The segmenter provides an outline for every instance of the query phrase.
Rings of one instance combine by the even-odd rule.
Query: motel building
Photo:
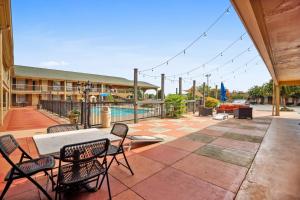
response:
[[[12,106],[36,106],[40,100],[72,101],[80,101],[83,94],[78,89],[83,87],[83,86],[87,81],[91,81],[91,89],[89,93],[90,100],[94,101],[107,100],[107,95],[112,95],[114,99],[125,100],[131,99],[133,95],[133,81],[124,78],[112,76],[108,76],[93,74],[75,72],[49,69],[16,65],[13,67],[12,88]],[[148,90],[157,90],[158,87],[149,83],[143,82],[138,82],[139,89],[143,94]]]

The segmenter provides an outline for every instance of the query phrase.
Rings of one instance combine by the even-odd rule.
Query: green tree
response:
[[[256,86],[258,85],[254,86],[248,90],[249,97],[256,100],[263,97],[263,91],[261,86]]]
[[[272,97],[273,93],[273,81],[271,80],[268,82],[263,84],[262,87],[262,95],[266,97]]]

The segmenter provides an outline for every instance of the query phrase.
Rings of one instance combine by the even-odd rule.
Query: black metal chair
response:
[[[107,155],[109,156],[113,156],[113,157],[108,166],[108,168],[110,167],[114,160],[116,160],[117,164],[120,165],[120,164],[125,167],[130,171],[133,176],[134,174],[130,166],[126,157],[123,144],[126,137],[129,129],[127,125],[122,123],[115,123],[112,128],[111,133],[117,136],[122,138],[118,145],[110,145],[108,149]],[[122,154],[126,163],[126,165],[118,161],[116,157],[118,154]]]
[[[57,125],[51,126],[47,128],[47,134],[53,134],[62,132],[69,131],[79,130],[79,128],[77,124],[61,124]],[[59,159],[60,157],[60,153],[59,152],[51,154],[55,159]]]
[[[110,142],[107,138],[98,140],[81,143],[69,145],[64,146],[60,151],[60,157],[58,174],[56,191],[55,200],[58,196],[61,200],[61,192],[65,191],[72,188],[79,188],[84,187],[90,190],[87,185],[88,184],[96,181],[96,185],[94,189],[101,188],[104,178],[106,177],[109,194],[111,200],[111,195],[108,174],[108,170],[106,156],[108,148]],[[102,164],[96,159],[101,155],[103,155],[103,159]],[[98,188],[98,182],[102,174],[101,182]],[[61,163],[64,162],[64,165]]]
[[[79,130],[79,128],[77,124],[61,124],[57,125],[51,126],[47,128],[47,132],[48,134],[51,133],[56,133],[68,131]]]
[[[52,199],[45,189],[36,181],[30,176],[32,176],[40,172],[44,172],[48,176],[52,183],[54,182],[52,177],[47,171],[53,168],[55,164],[55,159],[51,156],[47,156],[35,159],[29,156],[20,146],[12,135],[5,135],[0,137],[0,151],[3,157],[12,167],[5,177],[5,181],[7,181],[6,185],[1,194],[0,199],[1,200],[3,199],[10,186],[14,180],[22,178],[26,178],[30,181],[35,185],[36,185],[38,189],[42,191],[48,199]],[[10,158],[10,154],[18,149],[22,152],[20,159],[18,163],[14,163]],[[29,160],[22,161],[27,158]]]

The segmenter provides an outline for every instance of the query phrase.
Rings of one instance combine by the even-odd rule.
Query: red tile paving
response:
[[[127,190],[117,195],[112,199],[114,200],[143,200],[143,198],[141,197],[133,191],[131,190]]]
[[[24,130],[37,129],[42,128],[46,128],[50,126],[58,124],[57,122],[41,113],[34,108],[32,107],[26,107],[24,108],[13,108],[9,110],[5,119],[4,122],[3,126],[0,127],[0,131],[9,131]]]
[[[180,149],[165,145],[161,145],[159,146],[143,152],[140,154],[142,155],[153,160],[157,161],[166,165],[171,165],[182,158],[187,156],[191,152],[180,150]]]
[[[212,144],[228,148],[232,148],[232,151],[245,150],[253,151],[257,149],[258,144],[236,141],[222,137],[225,132],[233,127],[226,127],[226,122],[221,126],[212,125],[219,122],[207,118],[191,117],[174,120],[170,119],[142,121],[138,124],[130,124],[130,134],[135,135],[159,135],[166,138],[169,142],[162,144],[159,143],[131,150],[131,152],[127,152],[129,162],[135,174],[132,176],[126,168],[113,164],[109,170],[111,187],[113,198],[118,200],[165,199],[233,199],[247,172],[247,168],[236,165],[207,156],[203,156],[196,154],[199,149]],[[25,180],[21,180],[14,183],[7,194],[6,198],[11,200],[20,199],[24,200],[28,199],[32,200],[45,199],[32,184]],[[64,199],[107,199],[108,195],[105,183],[104,187],[99,191],[93,193],[85,192],[74,193],[70,195],[66,195]],[[23,148],[33,156],[38,156],[37,151],[32,138],[20,138],[18,140]],[[10,168],[0,156],[0,179],[2,180],[9,169]],[[246,127],[240,128],[236,125],[237,132],[243,134],[247,134]],[[37,178],[46,188],[46,178],[43,176]],[[246,120],[247,125],[255,126],[255,121]],[[14,153],[13,158],[17,163],[19,155],[19,153]],[[214,140],[201,141],[208,137],[212,137]],[[53,196],[54,194],[48,185],[48,192]],[[1,182],[0,187],[0,192],[3,188],[5,183]],[[31,109],[30,112],[40,114],[38,111]],[[33,119],[24,121],[29,124],[29,126]],[[48,122],[49,118],[42,115]],[[254,130],[252,129],[247,131],[250,132]],[[43,124],[47,127],[47,123]],[[121,162],[125,160],[119,159]]]
[[[207,144],[201,142],[195,141],[190,140],[186,138],[180,138],[178,139],[177,139],[173,141],[166,143],[166,145],[170,146],[183,150],[187,151],[192,152],[205,145]]]
[[[196,178],[183,172],[170,167],[161,171],[150,178],[137,185],[132,188],[135,191],[140,195],[146,199],[151,200],[163,199],[166,200],[178,200],[201,199],[233,199],[234,194],[230,192],[218,187]]]
[[[131,187],[156,173],[162,169],[166,166],[158,162],[145,157],[140,155],[131,155],[133,156],[129,156],[128,160],[134,172],[134,177],[130,174],[129,170],[121,166],[115,166],[111,167],[110,172],[111,175],[119,180],[124,184],[129,187]]]
[[[236,193],[238,189],[247,172],[247,168],[242,167],[214,159],[198,155],[192,154],[173,165],[174,168],[179,169],[189,174],[197,177],[208,182],[216,185],[225,189]]]

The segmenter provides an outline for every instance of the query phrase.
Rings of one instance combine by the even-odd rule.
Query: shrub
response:
[[[69,112],[69,116],[72,115],[80,115],[80,111],[76,110],[78,109],[74,109]]]
[[[205,103],[205,107],[212,108],[216,107],[220,104],[219,100],[216,99],[211,97],[207,97]]]
[[[114,102],[115,99],[114,98],[110,93],[107,97],[107,101],[112,102]]]
[[[177,118],[181,117],[186,110],[186,105],[185,100],[187,99],[183,96],[175,94],[170,94],[166,97],[165,101],[167,114],[168,117],[172,117]]]
[[[280,111],[293,112],[294,110],[290,108],[286,107],[282,107],[281,109],[280,107]]]

